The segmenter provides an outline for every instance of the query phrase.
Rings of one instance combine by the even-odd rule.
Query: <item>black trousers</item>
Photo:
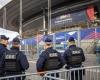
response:
[[[70,75],[71,75],[71,79],[69,80],[83,80],[82,77],[83,75],[82,72],[83,74],[82,70],[74,70],[76,71],[72,71]]]
[[[4,77],[4,71],[0,69],[0,77]],[[2,80],[4,80],[3,78]]]

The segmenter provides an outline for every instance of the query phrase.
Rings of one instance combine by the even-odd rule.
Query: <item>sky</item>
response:
[[[0,0],[0,9],[4,6],[12,0]]]

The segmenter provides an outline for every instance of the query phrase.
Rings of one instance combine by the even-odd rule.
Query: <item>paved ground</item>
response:
[[[85,54],[86,60],[83,64],[86,66],[93,66],[97,65],[96,59],[96,55],[94,54]]]
[[[96,64],[96,55],[94,54],[87,54],[84,56],[86,56],[86,60],[83,64],[85,65],[83,66],[96,66],[97,62]],[[29,64],[30,62],[30,66],[28,70],[26,71],[29,73],[36,73],[36,60],[34,60],[30,59]],[[38,77],[40,76],[35,76],[37,75],[29,77],[27,78],[30,78],[32,80],[42,80]],[[88,71],[88,77],[90,75]],[[89,80],[88,78],[87,80]],[[90,80],[92,80],[91,78]],[[100,75],[100,74],[99,73],[99,75]],[[33,77],[34,77],[34,78],[33,79]],[[95,78],[95,80],[96,80],[96,79]],[[99,78],[99,80],[100,80],[100,79]]]
[[[83,64],[85,65],[83,66],[93,66],[97,65],[96,62],[96,55],[92,54],[87,54],[84,56],[86,56],[86,60]],[[27,72],[36,72],[36,60],[32,59],[34,60],[31,59],[29,60],[30,66]]]

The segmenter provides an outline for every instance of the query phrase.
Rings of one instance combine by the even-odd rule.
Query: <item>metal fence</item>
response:
[[[44,76],[44,80],[100,80],[100,66],[94,66],[90,67],[87,67],[77,68],[66,70],[65,69],[58,71],[53,71],[48,73]]]
[[[42,77],[40,76],[36,73],[27,73],[25,74],[16,75],[10,76],[0,77],[0,80],[42,80]]]
[[[18,75],[10,76],[0,77],[0,80],[24,80],[22,79],[26,76],[25,80],[100,80],[100,66],[90,66],[92,67],[88,67],[76,68],[68,70],[64,69],[52,71],[45,72],[45,75],[42,77],[37,74],[39,73],[29,73]],[[21,79],[18,79],[19,78]]]

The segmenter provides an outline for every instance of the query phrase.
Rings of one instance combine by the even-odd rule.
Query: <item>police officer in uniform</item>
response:
[[[14,38],[12,42],[12,46],[10,51],[6,53],[5,58],[5,73],[7,76],[10,75],[16,75],[20,74],[25,73],[25,69],[26,71],[29,67],[29,64],[25,54],[19,50],[20,44],[20,40],[18,38]],[[25,78],[24,76],[22,79],[18,77],[19,78],[16,78],[16,80],[24,80]],[[11,80],[15,80],[15,79],[11,79]]]
[[[3,76],[4,76],[4,70],[3,65],[4,63],[3,56],[6,51],[8,51],[6,47],[7,47],[8,41],[9,38],[4,35],[0,35],[0,77]]]
[[[56,70],[62,68],[63,64],[62,60],[61,55],[60,53],[53,49],[52,44],[52,40],[50,38],[46,38],[45,41],[45,45],[44,46],[45,50],[40,54],[39,59],[38,59],[36,64],[37,68],[37,72],[43,72],[52,70]],[[59,74],[56,74],[56,77],[59,77]],[[41,77],[42,76],[45,75],[40,73]],[[51,75],[54,76],[54,74]],[[47,80],[49,80],[48,78]]]
[[[75,45],[75,41],[73,37],[70,37],[68,41],[69,41],[69,46],[67,50],[65,50],[63,57],[65,61],[65,64],[67,64],[66,68],[68,69],[77,68],[81,67],[82,66],[82,62],[86,61],[85,60],[84,52],[83,52],[82,48],[78,47]],[[82,80],[82,76],[84,75],[81,75],[85,72],[81,70],[79,70],[79,74],[78,75],[78,71],[75,71],[75,77],[74,75],[74,71],[71,72],[71,80],[78,80]],[[79,79],[78,77],[79,76]],[[74,78],[75,78],[76,79],[74,79]]]

